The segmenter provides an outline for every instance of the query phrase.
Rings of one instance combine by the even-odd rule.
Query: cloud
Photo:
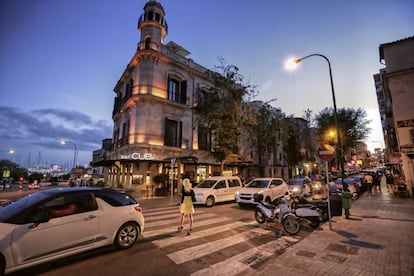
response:
[[[21,154],[28,153],[35,151],[47,153],[53,151],[49,154],[54,158],[58,159],[59,154],[56,149],[64,152],[69,149],[61,146],[60,141],[65,140],[75,143],[79,152],[86,156],[90,156],[89,160],[82,161],[84,162],[91,161],[92,157],[92,151],[101,148],[102,140],[112,136],[112,123],[105,120],[95,120],[88,115],[75,110],[59,109],[47,109],[25,110],[14,107],[6,106],[0,106],[0,147],[2,150],[13,149]]]

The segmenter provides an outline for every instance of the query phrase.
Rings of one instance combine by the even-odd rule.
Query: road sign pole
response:
[[[328,161],[325,161],[326,167],[326,174],[325,172],[326,178],[326,184],[328,196],[327,198],[328,202],[328,214],[329,224],[329,228],[332,232],[332,226],[331,213],[331,209],[330,204],[331,206],[330,200],[330,196],[329,181],[328,168],[329,170]]]

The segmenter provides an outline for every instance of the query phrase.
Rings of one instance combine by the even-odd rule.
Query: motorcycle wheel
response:
[[[258,223],[263,224],[266,220],[265,216],[261,210],[257,208],[255,210],[255,218]]]
[[[296,235],[300,230],[300,225],[299,220],[292,216],[288,216],[282,220],[282,224],[283,228],[288,234],[292,235]]]

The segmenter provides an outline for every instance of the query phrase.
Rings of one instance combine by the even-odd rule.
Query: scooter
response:
[[[261,224],[265,222],[273,222],[281,224],[283,228],[288,234],[292,235],[296,235],[300,230],[300,223],[298,218],[295,214],[291,212],[285,200],[286,196],[279,199],[279,205],[277,206],[267,203],[263,202],[264,197],[262,193],[256,193],[254,196],[254,201],[258,203],[255,209],[255,218],[257,222]]]
[[[287,203],[292,213],[294,213],[298,218],[301,223],[306,223],[310,225],[311,227],[315,229],[319,227],[320,223],[322,220],[322,215],[321,210],[314,205],[313,204],[301,205],[295,204],[298,202],[298,198],[286,197],[287,199]]]
[[[328,208],[328,200],[326,199],[308,200],[304,198],[295,198],[291,204],[291,208],[292,210],[296,210],[300,209],[307,208],[311,209],[314,212],[308,212],[308,215],[309,214],[313,213],[311,226],[314,228],[318,227],[321,221],[326,221],[329,219]]]

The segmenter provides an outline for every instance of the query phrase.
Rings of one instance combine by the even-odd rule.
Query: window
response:
[[[198,146],[199,150],[202,150],[211,151],[211,132],[206,128],[199,128],[198,131]]]
[[[145,40],[145,48],[146,50],[150,49],[151,38],[149,37],[148,36]]]
[[[228,181],[229,187],[239,187],[241,186],[239,181],[236,179],[229,179]]]
[[[215,189],[221,189],[226,188],[226,185],[225,180],[222,180],[216,184],[214,188]]]
[[[272,180],[271,185],[273,185],[278,186],[282,184],[282,181],[280,180]]]
[[[165,124],[164,141],[164,145],[167,146],[177,147],[181,147],[182,143],[182,122],[180,121],[171,120],[167,118],[165,118]]]
[[[183,104],[186,104],[187,98],[187,92],[186,94],[187,86],[187,82],[185,81],[181,81],[181,82],[176,79],[168,77],[168,98],[169,100]]]

